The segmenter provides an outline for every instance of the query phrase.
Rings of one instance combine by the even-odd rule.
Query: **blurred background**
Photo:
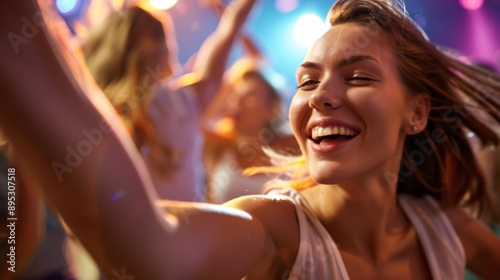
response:
[[[293,96],[296,84],[294,75],[309,46],[321,33],[325,27],[325,18],[329,8],[335,2],[330,0],[261,0],[253,14],[246,29],[268,59],[270,71],[274,84],[283,89],[286,101]],[[486,64],[500,71],[500,0],[405,0],[406,10],[426,33],[431,41],[441,46],[455,50],[466,58]],[[83,34],[82,27],[97,23],[101,18],[106,16],[106,11],[110,9],[119,9],[124,6],[137,4],[163,14],[173,20],[178,43],[181,47],[178,51],[179,61],[183,66],[196,51],[206,37],[215,29],[218,19],[217,15],[209,5],[214,2],[227,2],[231,1],[197,0],[54,0],[57,8],[74,33]],[[236,46],[231,57],[234,61],[241,53],[241,48]]]

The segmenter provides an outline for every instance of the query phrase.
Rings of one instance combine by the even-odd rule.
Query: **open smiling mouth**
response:
[[[326,127],[317,126],[312,129],[312,133],[309,138],[317,144],[324,142],[339,141],[344,141],[349,140],[355,137],[359,134],[359,131],[343,126],[324,126]]]

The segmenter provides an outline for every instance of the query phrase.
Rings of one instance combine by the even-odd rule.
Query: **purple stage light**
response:
[[[460,3],[463,8],[469,10],[476,10],[480,8],[483,5],[484,1],[485,0],[459,0]]]

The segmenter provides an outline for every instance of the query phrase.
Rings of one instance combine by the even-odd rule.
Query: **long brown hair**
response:
[[[165,78],[172,74],[168,64],[168,51],[166,41],[166,35],[162,23],[150,13],[138,7],[130,7],[123,11],[115,12],[98,27],[91,32],[82,47],[89,70],[93,75],[97,83],[120,115],[130,134],[133,138],[138,148],[145,146],[149,147],[154,163],[164,171],[169,162],[171,150],[158,140],[152,123],[147,114],[146,109],[154,88]]]

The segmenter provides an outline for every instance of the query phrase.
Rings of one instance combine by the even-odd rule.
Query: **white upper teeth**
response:
[[[356,131],[347,127],[341,126],[329,126],[325,127],[314,127],[312,131],[312,138],[313,140],[317,140],[322,137],[333,135],[335,135],[354,136],[358,134]]]

